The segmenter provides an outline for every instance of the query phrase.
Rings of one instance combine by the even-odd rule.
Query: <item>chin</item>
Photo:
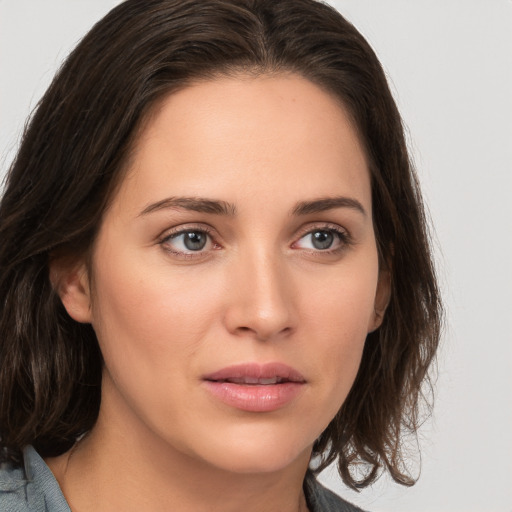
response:
[[[275,473],[294,465],[303,465],[305,470],[309,462],[313,444],[301,439],[295,439],[289,434],[280,436],[275,433],[267,434],[260,432],[250,436],[225,436],[227,443],[212,443],[209,447],[209,452],[204,458],[217,467],[229,472],[241,474],[254,474]]]

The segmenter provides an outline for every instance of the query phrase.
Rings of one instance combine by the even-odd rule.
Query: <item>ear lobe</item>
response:
[[[379,328],[383,321],[385,313],[391,297],[391,274],[389,270],[380,270],[379,275],[374,304],[374,310],[370,320],[368,332],[372,332]]]
[[[70,317],[76,321],[82,323],[91,323],[92,319],[90,290],[89,285],[88,273],[84,262],[78,266],[66,267],[60,262],[54,261],[50,263],[50,280],[54,289],[60,297],[61,301]]]

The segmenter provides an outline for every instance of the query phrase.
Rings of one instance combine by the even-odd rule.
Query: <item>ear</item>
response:
[[[85,263],[70,265],[61,260],[55,260],[50,262],[50,280],[54,289],[58,294],[68,314],[76,321],[82,323],[91,323],[92,319],[91,304],[91,297],[88,272]]]
[[[383,321],[386,309],[389,303],[391,295],[391,272],[386,269],[382,269],[379,273],[374,305],[374,309],[369,324],[368,332],[372,332],[379,328]]]

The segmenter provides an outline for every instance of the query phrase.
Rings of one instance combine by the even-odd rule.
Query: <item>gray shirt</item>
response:
[[[71,512],[59,486],[52,472],[32,446],[24,448],[24,463],[22,467],[17,467],[7,464],[2,465],[0,469],[0,512]],[[310,512],[364,512],[343,500],[330,491],[319,484],[312,474],[308,473],[305,480],[304,488]]]

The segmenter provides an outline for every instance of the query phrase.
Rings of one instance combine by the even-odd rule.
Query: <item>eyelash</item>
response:
[[[187,233],[197,233],[206,235],[210,239],[214,246],[220,247],[219,244],[215,243],[212,236],[212,230],[205,226],[197,227],[191,226],[189,227],[181,228],[174,232],[166,232],[164,236],[160,238],[158,242],[163,248],[167,252],[173,255],[173,256],[185,259],[190,259],[204,257],[207,252],[199,251],[195,251],[185,252],[174,250],[167,244],[169,241]]]
[[[292,247],[305,237],[316,232],[325,232],[332,233],[339,242],[339,246],[323,250],[319,249],[303,249],[304,252],[315,255],[333,255],[341,252],[353,245],[353,240],[349,233],[345,230],[336,225],[322,223],[318,225],[308,226],[307,230],[304,230],[292,245]],[[187,259],[204,258],[209,251],[195,251],[185,252],[172,249],[168,244],[169,241],[187,233],[196,233],[206,235],[214,247],[213,251],[222,247],[213,239],[212,230],[205,226],[198,227],[196,226],[189,226],[170,233],[168,232],[158,240],[158,244],[162,246],[165,251],[176,257]]]
[[[336,225],[323,223],[317,225],[309,226],[299,237],[293,245],[297,244],[301,240],[308,235],[310,235],[316,232],[326,232],[331,233],[339,240],[339,245],[336,247],[323,250],[319,249],[304,249],[307,253],[315,255],[334,255],[342,252],[354,244],[354,241],[348,231]]]

